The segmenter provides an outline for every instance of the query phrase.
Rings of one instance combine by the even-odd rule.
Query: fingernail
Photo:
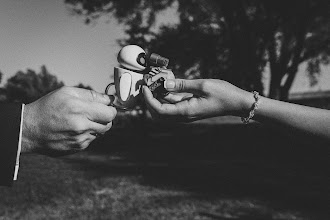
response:
[[[175,87],[175,81],[171,80],[166,80],[164,85],[165,89],[174,89]]]

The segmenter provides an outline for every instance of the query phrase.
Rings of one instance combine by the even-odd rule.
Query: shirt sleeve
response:
[[[22,108],[23,108],[21,103],[0,103],[0,185],[7,186],[11,186],[13,183],[15,172],[16,161],[19,153],[20,152],[19,147],[21,131],[22,117],[21,119],[22,113]]]
[[[17,152],[16,159],[16,161],[14,175],[13,180],[16,181],[17,179],[18,172],[19,168],[19,161],[21,150],[22,137],[23,123],[24,107],[26,105],[22,104],[21,117],[20,125],[19,140]]]

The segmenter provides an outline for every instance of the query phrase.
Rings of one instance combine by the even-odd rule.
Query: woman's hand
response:
[[[145,85],[143,88],[144,97],[148,108],[154,118],[162,120],[171,120],[184,122],[193,121],[205,118],[225,115],[244,116],[248,113],[254,101],[253,95],[252,94],[237,87],[227,82],[221,80],[209,79],[188,80],[180,79],[170,79],[165,82],[167,90],[171,92],[166,98],[169,103],[161,103],[159,100],[155,99],[149,89]]]

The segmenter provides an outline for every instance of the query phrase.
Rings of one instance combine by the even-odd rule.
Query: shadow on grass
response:
[[[317,218],[330,217],[329,212],[330,184],[329,175],[330,171],[329,150],[325,145],[309,143],[290,138],[282,134],[274,133],[272,129],[264,127],[258,124],[252,124],[248,126],[236,125],[189,125],[147,124],[137,130],[135,126],[126,130],[115,129],[105,136],[95,141],[89,149],[94,157],[69,158],[73,162],[84,164],[84,169],[92,169],[89,178],[96,178],[104,176],[138,175],[142,177],[140,184],[155,187],[188,191],[208,199],[225,198],[252,198],[264,201],[274,208],[295,210]],[[107,158],[103,155],[112,155]]]

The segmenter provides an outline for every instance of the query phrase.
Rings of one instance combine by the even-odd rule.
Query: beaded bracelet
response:
[[[255,111],[258,109],[260,97],[258,92],[256,91],[251,92],[253,93],[255,101],[252,106],[250,113],[249,111],[249,116],[244,118],[245,117],[241,117],[241,119],[244,124],[248,124],[250,120],[254,117]]]

